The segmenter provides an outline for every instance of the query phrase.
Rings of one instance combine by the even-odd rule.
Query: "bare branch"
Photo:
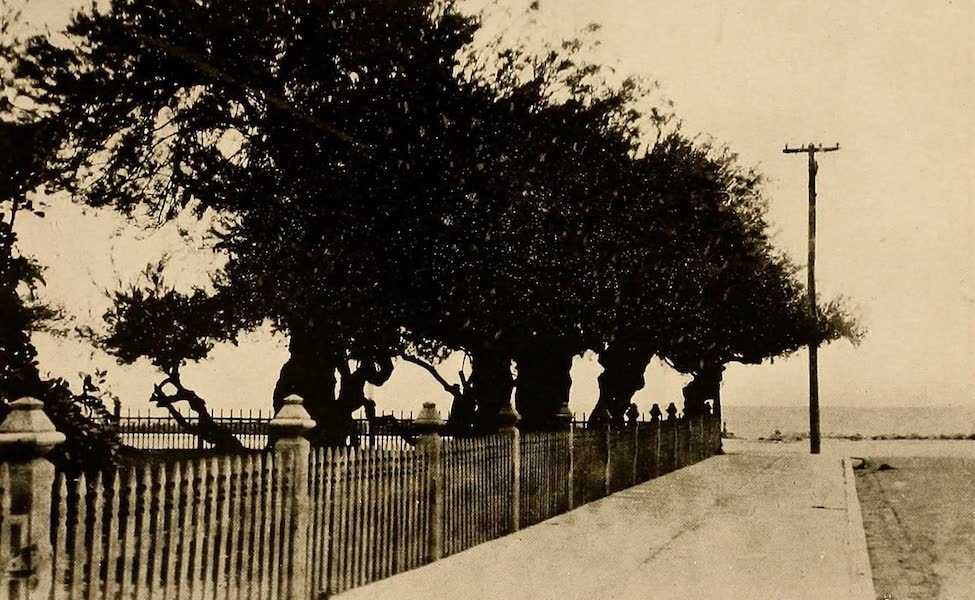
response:
[[[427,371],[446,391],[456,398],[460,396],[461,392],[460,386],[456,384],[451,384],[444,379],[434,367],[425,361],[413,356],[404,353],[399,356],[406,361],[421,367]],[[466,381],[463,380],[463,375],[461,374],[463,382],[466,388]]]

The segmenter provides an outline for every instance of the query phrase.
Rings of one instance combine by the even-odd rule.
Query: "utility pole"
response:
[[[816,222],[816,176],[818,169],[818,164],[814,155],[819,152],[831,152],[839,150],[839,144],[829,147],[811,143],[805,146],[797,148],[789,148],[787,144],[783,152],[788,154],[793,153],[808,153],[808,281],[809,309],[812,320],[817,318],[815,278]],[[809,410],[810,432],[810,453],[819,455],[821,448],[820,419],[818,388],[818,344],[815,340],[809,343]]]

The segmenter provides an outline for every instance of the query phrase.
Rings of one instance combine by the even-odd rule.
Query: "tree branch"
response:
[[[446,391],[456,398],[460,396],[460,387],[456,384],[451,384],[444,379],[434,367],[425,361],[410,355],[404,353],[399,356],[406,361],[421,367],[427,371]]]
[[[359,143],[346,133],[328,123],[300,111],[286,101],[245,83],[214,66],[198,55],[186,49],[177,47],[160,39],[140,34],[139,37],[149,46],[156,48],[193,66],[203,73],[230,86],[235,87],[263,100],[272,106],[285,112],[289,113],[301,121],[315,128],[328,132],[341,140],[361,149],[368,148],[363,144]]]
[[[154,390],[150,399],[159,406],[166,408],[170,415],[180,426],[183,430],[196,435],[211,443],[217,448],[232,450],[243,450],[243,445],[229,430],[215,421],[208,411],[204,400],[192,390],[187,389],[181,382],[177,367],[168,371],[166,378],[158,384],[154,385]],[[175,408],[174,404],[181,401],[185,401],[197,416],[197,424],[192,424]],[[167,394],[164,390],[165,385],[172,385],[176,391],[172,394]]]

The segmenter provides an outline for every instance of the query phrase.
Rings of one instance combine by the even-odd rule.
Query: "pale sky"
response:
[[[843,294],[856,306],[869,334],[858,349],[840,341],[820,351],[820,395],[823,406],[975,406],[975,143],[975,43],[975,3],[934,1],[786,2],[751,0],[661,2],[646,0],[543,0],[535,19],[544,36],[556,40],[573,35],[593,21],[602,24],[598,57],[623,72],[657,80],[689,132],[703,132],[728,145],[768,177],[766,188],[776,242],[804,265],[806,242],[806,163],[804,155],[783,155],[783,144],[840,143],[842,150],[820,157],[817,278],[820,297]],[[129,279],[164,250],[172,251],[176,267],[191,278],[203,256],[182,243],[170,228],[150,233],[119,230],[118,218],[58,202],[43,220],[21,221],[22,248],[48,266],[48,297],[61,303],[81,321],[100,314],[106,304],[99,291]],[[243,340],[240,348],[220,348],[202,365],[186,369],[184,379],[215,407],[268,408],[276,373],[287,356],[284,341],[259,334]],[[726,373],[722,396],[726,405],[804,405],[807,399],[806,354],[759,366],[731,366]],[[446,410],[449,398],[419,369],[404,364],[375,396],[383,410],[411,409],[430,399]],[[107,367],[125,406],[144,407],[156,375],[147,367],[120,368],[104,356],[94,356],[95,363]],[[73,378],[89,361],[85,346],[38,339],[43,369]],[[648,386],[635,399],[643,411],[653,402],[679,402],[682,378],[657,364],[647,371]],[[579,359],[573,373],[572,409],[587,412],[595,400],[598,367],[592,359]],[[67,11],[63,2],[33,0],[28,15],[56,25]],[[521,31],[528,0],[509,0],[513,34]]]

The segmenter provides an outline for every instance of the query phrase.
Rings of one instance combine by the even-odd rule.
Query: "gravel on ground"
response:
[[[919,457],[887,456],[870,458],[868,454],[864,467],[856,471],[858,496],[860,501],[877,598],[893,600],[950,600],[975,598],[975,459],[960,457]]]

